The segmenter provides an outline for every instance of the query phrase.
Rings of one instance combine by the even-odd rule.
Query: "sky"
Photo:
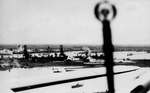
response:
[[[102,30],[102,24],[95,17],[94,12],[94,8],[97,3],[102,0],[0,0],[0,44],[83,44],[98,45],[103,43]],[[113,44],[120,45],[150,45],[150,28],[149,24],[150,24],[150,0],[110,0],[110,2],[114,4],[117,8],[117,15],[115,19],[111,23],[112,34],[113,40]]]

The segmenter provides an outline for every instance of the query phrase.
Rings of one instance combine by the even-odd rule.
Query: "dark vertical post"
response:
[[[60,56],[64,56],[64,54],[63,45],[60,45]]]
[[[24,48],[23,55],[25,59],[29,59],[29,54],[27,50],[27,45],[24,45]]]
[[[114,85],[114,79],[113,64],[114,66],[113,58],[113,54],[114,48],[112,42],[111,30],[110,23],[111,20],[114,19],[117,13],[116,8],[113,4],[111,4],[107,1],[102,2],[98,3],[95,7],[95,12],[94,10],[95,16],[98,20],[102,22],[103,38],[103,47],[104,57],[105,61],[106,71],[108,86],[108,93],[113,93],[115,92]]]
[[[103,41],[104,45],[103,43],[103,49],[105,61],[106,71],[107,76],[108,88],[108,90],[109,88],[108,93],[114,93],[114,79],[113,72],[114,74],[113,69],[113,64],[114,66],[113,59],[113,54],[114,48],[112,44],[111,31],[110,27],[110,23],[109,20],[106,19],[102,21],[103,27],[103,39],[104,43]]]
[[[51,49],[48,45],[47,49],[48,55],[51,53]]]

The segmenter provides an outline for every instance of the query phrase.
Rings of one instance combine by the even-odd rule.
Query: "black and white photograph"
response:
[[[0,93],[150,93],[150,0],[0,0]]]

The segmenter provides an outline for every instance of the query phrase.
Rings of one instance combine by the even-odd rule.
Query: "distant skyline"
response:
[[[0,0],[0,44],[73,44],[98,45],[103,43],[102,32],[102,26],[100,22],[95,18],[93,10],[97,2],[102,0]],[[150,0],[109,0],[116,5],[118,12],[117,17],[113,21],[111,25],[112,29],[113,39],[113,43],[116,45],[138,45],[142,46],[146,45],[150,45],[150,25],[149,27],[150,21]]]

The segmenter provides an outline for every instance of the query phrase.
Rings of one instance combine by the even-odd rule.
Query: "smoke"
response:
[[[90,48],[86,47],[81,48],[88,54],[89,57],[91,53],[91,52]]]
[[[14,59],[12,63],[15,64],[13,65],[19,68],[21,67],[18,61],[19,60]]]

